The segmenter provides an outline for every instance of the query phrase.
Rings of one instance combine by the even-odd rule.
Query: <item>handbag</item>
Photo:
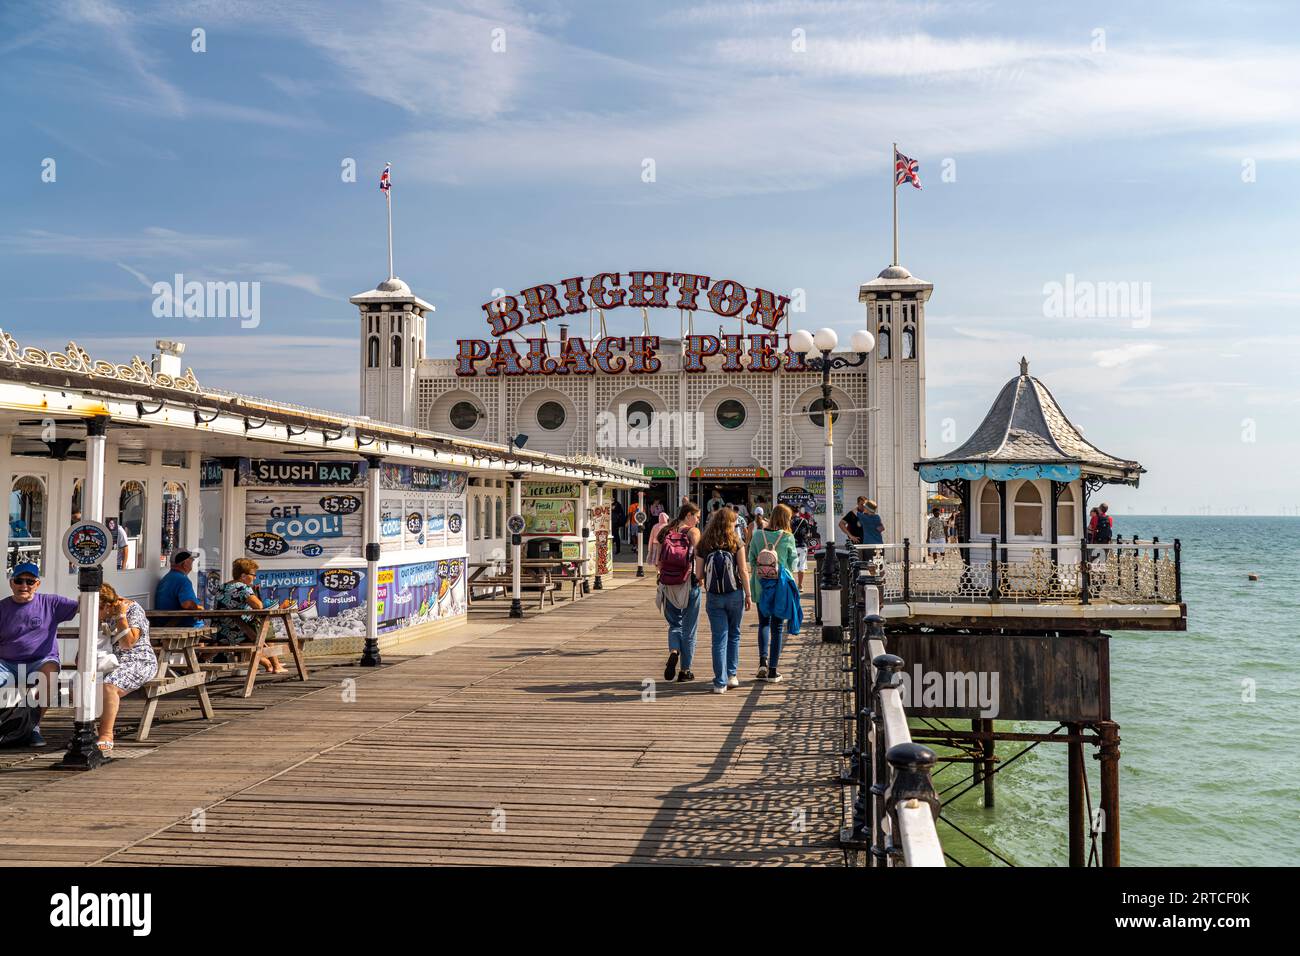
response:
[[[103,627],[96,638],[96,660],[98,673],[106,674],[116,669],[120,663],[114,651],[113,639]]]

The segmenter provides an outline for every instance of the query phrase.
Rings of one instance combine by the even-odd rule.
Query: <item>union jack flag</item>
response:
[[[386,193],[391,187],[390,170],[392,164],[386,164],[385,168],[381,174],[379,182],[379,188]]]
[[[895,158],[896,186],[910,181],[915,188],[921,189],[918,175],[919,165],[917,161],[906,156],[895,148]]]

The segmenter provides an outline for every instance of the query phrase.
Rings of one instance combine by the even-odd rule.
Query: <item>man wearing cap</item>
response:
[[[193,569],[193,554],[185,549],[174,553],[172,557],[171,570],[161,578],[155,590],[154,609],[162,611],[193,610],[201,610],[190,575]],[[195,618],[176,618],[165,621],[169,625],[180,627],[190,627],[199,626],[202,622]]]
[[[78,616],[79,601],[55,594],[38,594],[41,578],[38,565],[25,561],[14,568],[9,581],[13,596],[0,600],[0,684],[25,687],[33,674],[40,672],[45,687],[52,687],[56,684],[60,665],[57,638],[58,625]],[[45,708],[41,707],[38,714],[38,722],[27,742],[28,746],[45,746],[45,741],[40,732],[39,721]]]

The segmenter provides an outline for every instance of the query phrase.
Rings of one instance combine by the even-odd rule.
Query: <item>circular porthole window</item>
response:
[[[451,408],[449,416],[452,426],[461,431],[472,429],[478,422],[481,416],[478,408],[472,403],[468,401],[459,401]]]
[[[634,429],[648,428],[651,423],[654,413],[653,407],[649,402],[642,400],[631,402],[627,407],[627,424],[629,428]]]
[[[556,430],[563,426],[566,419],[566,414],[563,406],[555,401],[546,401],[539,406],[536,415],[537,423],[546,430]]]
[[[823,398],[818,398],[809,405],[808,414],[809,420],[816,426],[820,428],[824,426],[824,411],[826,407]],[[839,417],[837,404],[832,400],[830,404],[831,419],[832,423],[838,422]]]
[[[742,402],[729,398],[718,405],[716,413],[716,420],[723,428],[734,429],[741,427],[746,419],[746,411]]]

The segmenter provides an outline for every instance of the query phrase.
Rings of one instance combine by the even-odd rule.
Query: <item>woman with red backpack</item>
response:
[[[694,556],[700,537],[698,527],[700,508],[688,502],[682,505],[675,519],[656,530],[652,545],[657,551],[658,584],[656,602],[668,624],[668,640],[670,652],[664,673],[665,681],[686,682],[695,679],[692,670],[701,597],[699,582],[693,573]]]

